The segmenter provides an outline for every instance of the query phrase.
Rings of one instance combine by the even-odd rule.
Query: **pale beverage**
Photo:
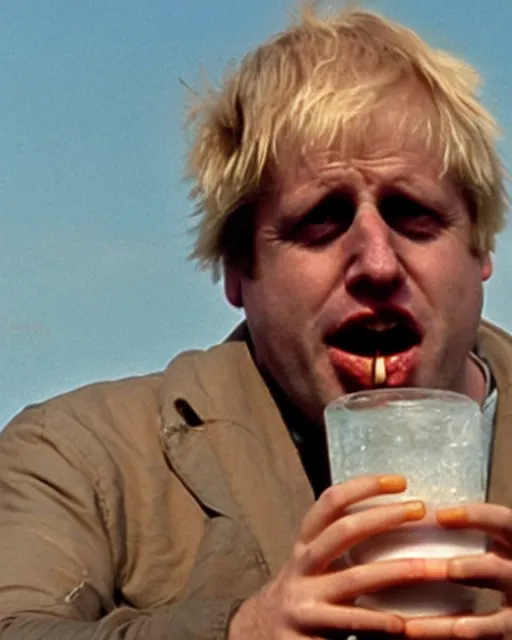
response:
[[[433,508],[454,506],[469,502],[484,501],[489,458],[490,434],[483,429],[479,406],[468,398],[454,393],[420,389],[388,389],[346,395],[326,408],[326,423],[332,480],[334,484],[361,475],[399,473],[408,479],[408,488],[403,494],[380,497],[359,503],[352,510],[364,509],[376,504],[417,499],[424,501],[428,506],[427,517],[420,522],[403,525],[392,531],[372,538],[354,547],[346,557],[350,563],[363,563],[400,558],[441,558],[484,553],[486,544],[485,536],[479,532],[444,529],[436,525]],[[383,609],[410,616],[443,615],[471,610],[473,591],[458,584],[444,582],[415,584],[391,588],[360,598],[357,603],[368,608]]]

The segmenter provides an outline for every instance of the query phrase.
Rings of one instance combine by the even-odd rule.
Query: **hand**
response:
[[[399,493],[405,489],[406,481],[401,475],[359,478],[328,488],[307,514],[289,559],[277,577],[260,592],[245,602],[234,617],[228,635],[229,640],[294,640],[304,638],[318,638],[336,630],[342,630],[347,632],[368,631],[398,634],[404,632],[404,621],[396,615],[354,607],[354,601],[358,596],[390,586],[426,579],[439,580],[445,578],[446,561],[407,559],[348,567],[332,565],[354,545],[372,536],[410,521],[423,519],[426,507],[420,502],[402,502],[362,510],[352,514],[347,513],[347,508],[361,500],[385,493]]]
[[[437,514],[438,523],[442,526],[454,529],[468,529],[479,530],[487,534],[492,541],[489,552],[485,554],[455,558],[449,561],[447,567],[447,578],[471,586],[501,591],[503,595],[503,609],[488,615],[467,615],[411,620],[406,623],[406,635],[411,638],[486,638],[502,638],[507,634],[512,632],[512,510],[503,506],[488,504],[475,504],[453,509],[439,510]]]

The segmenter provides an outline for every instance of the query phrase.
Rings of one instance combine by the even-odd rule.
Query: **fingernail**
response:
[[[406,503],[407,520],[420,520],[425,516],[426,510],[424,503],[419,501],[411,502]]]
[[[383,475],[378,478],[378,482],[380,491],[387,493],[398,493],[404,491],[407,485],[407,481],[403,476],[397,475]]]
[[[468,521],[468,513],[466,508],[462,507],[458,507],[454,508],[444,509],[437,510],[436,515],[438,523],[442,525],[453,526],[461,525],[462,526],[466,525]]]

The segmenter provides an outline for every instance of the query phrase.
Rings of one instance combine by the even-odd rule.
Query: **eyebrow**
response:
[[[397,175],[394,179],[389,181],[389,186],[394,186],[402,189],[413,197],[426,200],[432,207],[441,209],[446,207],[453,203],[453,198],[458,194],[454,188],[452,192],[447,193],[438,181],[430,179],[411,179],[411,175]],[[383,189],[385,192],[385,185]]]
[[[358,172],[357,164],[363,165],[359,170],[370,174],[374,174],[377,181],[381,182],[377,189],[376,196],[377,201],[381,193],[394,188],[402,190],[412,198],[425,201],[426,205],[434,209],[446,209],[454,205],[454,198],[458,193],[454,185],[449,183],[440,173],[438,179],[434,176],[418,176],[421,165],[416,161],[418,171],[414,171],[414,165],[408,164],[406,159],[388,159],[389,164],[384,176],[379,169],[382,158],[373,160],[360,160],[353,164],[346,160],[334,160],[322,166],[314,173],[312,163],[305,167],[305,179],[301,182],[299,170],[295,175],[296,184],[293,192],[283,197],[283,190],[278,194],[279,208],[282,212],[284,217],[299,215],[313,206],[318,200],[319,191],[324,195],[338,191],[353,191],[357,195],[357,187],[350,178],[343,179],[343,175],[351,168]],[[312,191],[312,196],[303,196],[303,190],[307,193]]]

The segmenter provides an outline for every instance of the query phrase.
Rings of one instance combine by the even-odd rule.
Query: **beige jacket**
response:
[[[230,615],[241,601],[257,591],[286,562],[303,516],[313,502],[313,495],[294,445],[244,343],[232,341],[205,352],[187,352],[175,359],[163,374],[93,385],[26,409],[0,434],[0,640],[120,639],[169,640],[225,639]],[[500,330],[487,325],[481,329],[480,343],[498,381],[499,401],[490,500],[512,506],[512,487],[507,469],[512,455],[512,340]]]

